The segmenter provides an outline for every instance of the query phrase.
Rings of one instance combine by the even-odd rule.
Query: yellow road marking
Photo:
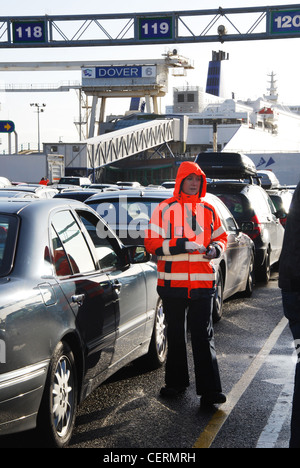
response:
[[[204,430],[200,435],[193,448],[209,448],[213,442],[220,430],[239,400],[247,389],[269,355],[286,326],[288,322],[286,318],[284,317],[275,328],[264,345],[251,364],[248,369],[233,388],[227,397],[227,402],[222,405],[221,409],[218,409],[211,419]]]

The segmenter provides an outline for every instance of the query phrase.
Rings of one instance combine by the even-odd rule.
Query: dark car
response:
[[[57,198],[72,199],[84,202],[87,198],[89,198],[94,195],[101,192],[101,190],[95,189],[85,188],[87,189],[75,190],[71,190],[61,191],[54,196],[54,198]]]
[[[218,180],[208,184],[208,191],[218,196],[229,209],[238,224],[240,229],[246,233],[253,241],[255,246],[255,276],[258,281],[268,282],[270,277],[270,270],[271,266],[278,262],[281,252],[284,233],[284,230],[280,222],[281,212],[277,212],[269,196],[263,188],[257,185],[241,181]]]
[[[77,405],[97,386],[124,365],[142,356],[151,367],[160,366],[165,362],[166,344],[163,309],[156,292],[156,265],[151,261],[143,246],[125,247],[94,210],[80,202],[69,200],[12,200],[0,204],[0,435],[21,431],[38,427],[37,435],[42,436],[56,446],[65,446],[70,439],[74,424]]]
[[[84,202],[97,211],[117,234],[125,245],[139,244],[143,242],[143,232],[146,228],[155,207],[163,200],[172,196],[173,191],[163,190],[129,189],[125,191],[104,192],[94,195]]]
[[[88,177],[72,176],[63,176],[65,177],[61,177],[58,183],[58,185],[63,185],[67,186],[72,185],[84,187],[88,187],[91,183],[90,179]]]
[[[110,190],[117,190],[121,188],[119,186],[115,184],[105,183],[93,183],[88,187],[91,189],[98,189],[105,190],[103,189]]]
[[[219,199],[211,194],[207,194],[206,200],[215,207],[228,234],[228,248],[219,260],[213,260],[217,271],[217,288],[214,303],[214,321],[220,320],[223,309],[223,301],[238,292],[244,292],[247,296],[251,295],[253,288],[254,246],[249,237],[240,231],[231,213]],[[99,213],[118,234],[124,244],[130,245],[143,242],[144,232],[154,210],[159,203],[173,195],[173,191],[164,190],[129,190],[124,193],[112,192],[95,195],[85,202]]]
[[[258,281],[269,282],[271,266],[278,262],[281,253],[284,231],[280,221],[282,214],[281,210],[277,213],[272,201],[261,185],[261,178],[252,160],[247,156],[240,153],[212,152],[212,153],[199,153],[194,161],[205,171],[207,177],[212,179],[208,185],[208,191],[218,196],[227,206],[238,223],[240,229],[248,234],[255,244],[255,276]]]

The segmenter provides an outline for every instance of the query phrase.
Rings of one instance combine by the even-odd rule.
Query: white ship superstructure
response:
[[[187,142],[187,153],[191,156],[206,151],[240,152],[249,155],[259,169],[270,169],[277,172],[282,184],[296,184],[300,179],[300,115],[292,111],[290,107],[280,104],[278,96],[275,75],[271,73],[269,82],[268,93],[262,97],[255,100],[240,101],[233,98],[227,99],[206,93],[199,88],[174,89],[174,102],[173,113],[184,112],[189,118],[189,122]],[[192,110],[188,113],[188,104]]]

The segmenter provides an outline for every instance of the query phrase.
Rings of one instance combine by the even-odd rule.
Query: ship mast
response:
[[[270,78],[269,84],[270,82],[270,87],[266,89],[270,92],[269,93],[268,95],[264,95],[264,99],[273,103],[277,103],[278,99],[277,86],[276,87],[277,80],[276,82],[275,77],[276,75],[272,71],[270,75],[268,75]]]

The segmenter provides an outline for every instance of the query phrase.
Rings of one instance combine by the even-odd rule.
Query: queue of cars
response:
[[[173,195],[173,190],[119,184],[111,187],[72,187],[56,190],[52,199],[46,199],[46,188],[33,187],[31,192],[21,188],[23,196],[0,201],[0,436],[37,427],[39,436],[43,436],[51,445],[62,447],[67,445],[72,435],[77,405],[101,383],[121,367],[138,358],[143,359],[150,369],[164,364],[167,351],[166,326],[162,303],[156,292],[157,273],[155,259],[148,254],[143,246],[143,233],[157,204]],[[252,181],[211,181],[208,185],[207,201],[214,205],[228,234],[228,248],[214,263],[217,274],[217,286],[214,301],[214,322],[221,319],[224,301],[238,292],[248,297],[252,294],[255,274],[264,281],[269,280],[270,267],[279,258],[283,233],[280,216],[266,192]],[[24,198],[24,193],[29,193],[40,200]]]
[[[208,185],[208,191],[218,196],[226,205],[236,220],[241,231],[246,233],[253,241],[255,246],[255,276],[257,281],[269,282],[271,267],[279,261],[284,234],[284,229],[280,220],[286,218],[286,214],[281,209],[277,210],[268,194],[261,185],[255,166],[249,157],[235,153],[204,153],[197,156],[196,161],[211,179]]]

